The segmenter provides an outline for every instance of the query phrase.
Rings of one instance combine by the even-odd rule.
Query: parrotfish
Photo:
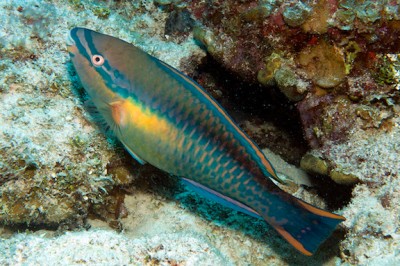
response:
[[[148,163],[172,175],[179,177],[198,192],[223,204],[252,216],[263,219],[268,223],[285,239],[298,250],[306,255],[312,255],[324,240],[329,237],[344,217],[315,207],[281,190],[272,180],[280,180],[273,167],[260,149],[233,120],[221,106],[196,82],[176,69],[152,56],[131,44],[117,38],[83,28],[74,28],[70,32],[67,44],[71,59],[82,84],[103,118],[129,153],[140,163]]]

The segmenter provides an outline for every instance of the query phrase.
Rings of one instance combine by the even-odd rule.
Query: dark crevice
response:
[[[232,117],[253,140],[262,148],[268,148],[280,155],[290,163],[298,165],[301,157],[308,149],[307,144],[303,137],[302,129],[298,112],[295,103],[290,102],[276,87],[264,87],[258,84],[251,84],[244,80],[239,76],[229,72],[220,66],[221,65],[208,55],[201,65],[199,65],[192,77],[201,84],[227,111]],[[215,92],[222,91],[222,96]]]
[[[197,68],[191,76],[199,83],[223,106],[232,117],[261,148],[268,148],[288,162],[299,166],[300,159],[309,149],[306,141],[303,135],[302,128],[298,111],[294,103],[289,101],[276,87],[266,87],[256,84],[251,84],[225,69],[209,55],[203,61]],[[337,184],[326,176],[314,176],[313,181],[314,185],[312,189],[315,193],[326,201],[328,209],[333,210],[339,209],[349,203],[351,199],[352,186],[345,186]],[[272,125],[265,130],[261,135],[257,133],[257,130],[266,124]],[[251,124],[254,131],[248,130],[244,121]],[[223,93],[215,93],[218,89]]]
[[[351,200],[352,196],[352,192],[355,185],[341,185],[334,182],[333,180],[326,176],[318,176],[313,179],[314,184],[314,188],[317,194],[322,198],[323,198],[327,205],[327,208],[331,210],[336,210],[341,208],[347,205]]]

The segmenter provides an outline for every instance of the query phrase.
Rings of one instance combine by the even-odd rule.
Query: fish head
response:
[[[99,109],[114,102],[119,101],[125,97],[124,92],[130,88],[130,84],[127,73],[129,69],[126,58],[126,49],[132,49],[133,46],[119,39],[84,28],[73,28],[70,32],[67,42],[67,47],[73,64],[83,86],[95,104]]]

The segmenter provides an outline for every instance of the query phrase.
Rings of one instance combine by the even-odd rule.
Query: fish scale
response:
[[[147,162],[171,174],[181,177],[184,182],[201,194],[220,203],[255,217],[264,219],[285,239],[303,254],[310,255],[317,250],[318,246],[332,233],[344,217],[317,208],[281,190],[270,178],[279,180],[272,165],[261,151],[233,121],[222,107],[198,84],[177,70],[128,43],[113,37],[82,28],[75,28],[70,31],[68,49],[73,63],[83,86],[110,127],[132,156],[142,163]]]

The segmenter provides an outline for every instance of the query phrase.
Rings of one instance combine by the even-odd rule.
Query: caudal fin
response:
[[[285,210],[285,214],[283,215],[287,222],[281,223],[275,223],[271,222],[271,224],[278,232],[282,236],[299,251],[308,256],[310,256],[317,250],[321,243],[325,241],[332,233],[340,222],[345,220],[344,216],[337,215],[315,207],[298,199],[294,198],[293,197],[295,204],[290,206],[290,210]],[[263,217],[268,221],[269,217]]]

